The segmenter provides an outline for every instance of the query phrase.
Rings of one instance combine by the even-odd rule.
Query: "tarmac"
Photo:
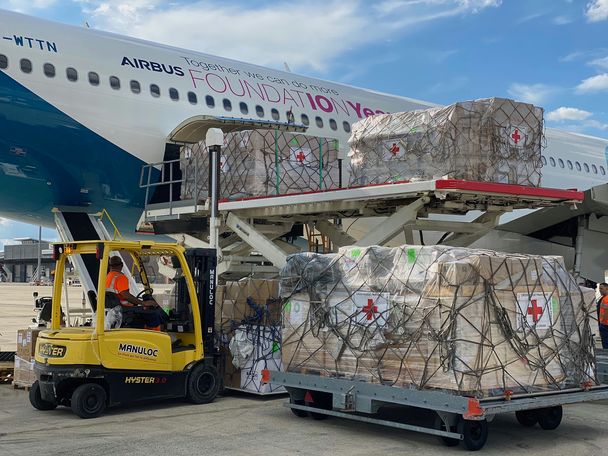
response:
[[[295,417],[284,405],[286,395],[261,398],[240,393],[230,393],[211,404],[192,405],[180,400],[153,402],[113,408],[97,419],[84,420],[77,417],[66,406],[44,412],[33,409],[28,400],[28,392],[5,384],[0,386],[0,456],[36,455],[147,455],[248,455],[330,455],[334,456],[407,455],[432,455],[461,454],[466,451],[462,447],[446,448],[434,436],[334,418],[323,421]],[[518,424],[513,414],[498,415],[489,425],[489,440],[482,451],[484,455],[526,455],[545,456],[608,455],[608,401],[565,406],[563,423],[556,431],[543,431],[539,427],[525,428]],[[17,329],[29,326],[34,315],[32,293],[37,290],[41,295],[50,294],[50,287],[0,284],[0,350],[15,350]],[[430,426],[433,415],[405,410],[404,415],[413,416],[411,423]],[[82,297],[82,287],[69,287],[70,299],[77,303]]]
[[[285,397],[262,398],[236,394],[218,398],[213,404],[191,405],[179,400],[167,401],[109,409],[100,418],[85,420],[76,417],[69,408],[63,407],[44,412],[31,408],[26,391],[13,389],[11,385],[1,385],[0,390],[0,455],[104,455],[219,455],[246,455],[250,456],[297,455],[367,456],[372,455],[434,455],[461,454],[466,451],[462,447],[446,448],[433,436],[333,418],[323,421],[295,417],[284,405]],[[556,431],[543,431],[539,427],[523,428],[517,423],[513,414],[498,416],[489,425],[489,439],[482,451],[483,455],[530,455],[541,456],[606,455],[608,446],[608,401],[565,406],[563,423]],[[421,424],[430,417],[417,415]]]

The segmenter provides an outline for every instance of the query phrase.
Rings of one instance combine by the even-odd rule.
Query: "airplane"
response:
[[[106,208],[122,227],[134,228],[143,208],[145,192],[138,186],[142,165],[164,160],[168,135],[186,119],[203,115],[286,122],[289,111],[297,122],[308,126],[307,134],[336,138],[343,143],[348,140],[353,123],[370,115],[435,107],[433,103],[353,87],[92,29],[61,24],[12,12],[0,10],[0,216],[37,225],[54,226],[51,209],[55,207],[92,212]],[[547,147],[542,151],[543,173],[541,185],[545,187],[586,189],[606,182],[608,140],[551,129],[546,129]]]

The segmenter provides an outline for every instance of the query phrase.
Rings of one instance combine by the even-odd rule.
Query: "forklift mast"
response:
[[[186,250],[185,257],[191,272],[198,300],[202,325],[203,345],[205,357],[216,353],[215,346],[215,319],[216,297],[216,278],[217,257],[215,249],[197,248]],[[178,295],[181,299],[188,293],[184,283],[180,283],[178,290]]]

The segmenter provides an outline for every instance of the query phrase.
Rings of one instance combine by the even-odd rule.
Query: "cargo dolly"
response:
[[[331,416],[384,426],[435,435],[447,446],[456,446],[461,442],[467,450],[477,451],[485,446],[488,436],[488,423],[498,414],[515,412],[518,422],[525,427],[531,427],[538,423],[543,430],[555,430],[561,423],[563,405],[608,399],[608,385],[591,386],[583,385],[579,388],[524,394],[508,394],[480,399],[436,390],[421,390],[307,374],[267,371],[263,372],[263,380],[274,385],[283,385],[291,398],[285,405],[298,417],[310,416],[314,419],[323,419]],[[421,409],[435,413],[433,427],[406,423],[392,419],[383,419],[378,413],[382,407],[404,407],[400,416],[412,416]]]

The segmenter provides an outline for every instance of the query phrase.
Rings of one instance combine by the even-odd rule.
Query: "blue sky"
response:
[[[0,0],[0,7],[75,25],[87,23],[92,27],[282,69],[284,61],[298,73],[444,104],[467,99],[495,96],[511,97],[545,107],[547,125],[608,138],[608,0],[290,0],[171,0]],[[37,235],[36,227],[0,220],[0,239]],[[55,238],[53,231],[45,231],[45,237]]]

